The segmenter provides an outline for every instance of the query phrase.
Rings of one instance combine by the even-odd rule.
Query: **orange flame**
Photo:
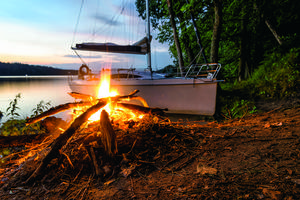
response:
[[[111,72],[110,68],[106,69],[102,69],[101,74],[100,84],[99,85],[97,97],[99,98],[112,97],[118,95],[118,92],[116,91],[111,91],[110,88]],[[100,114],[102,110],[101,108],[100,110],[93,115],[88,119],[91,121],[98,121],[100,118]],[[109,114],[111,111],[111,107],[109,102],[103,109],[105,109]]]
[[[117,121],[124,120],[124,118],[128,120],[137,120],[142,119],[144,115],[142,114],[136,113],[132,111],[126,109],[120,108],[113,108],[110,102],[105,107],[101,109],[90,117],[89,120],[90,122],[99,121],[102,109],[104,109],[108,112],[110,117],[112,117]],[[101,71],[101,79],[100,79],[98,91],[97,98],[101,98],[112,97],[119,95],[119,93],[115,90],[111,90],[110,85],[111,87],[110,81],[111,83],[111,71],[110,66],[109,68],[103,69]]]

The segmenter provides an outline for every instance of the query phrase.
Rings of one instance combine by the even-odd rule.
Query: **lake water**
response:
[[[18,104],[17,104],[20,109],[17,112],[21,115],[20,118],[25,118],[31,115],[33,110],[40,101],[49,102],[51,103],[51,107],[70,102],[75,101],[72,97],[68,95],[68,92],[72,92],[71,91],[68,85],[68,76],[0,76],[0,112],[1,110],[4,114],[9,106],[9,103],[13,100],[18,93],[21,93],[21,98]],[[0,122],[4,122],[8,119],[5,115]]]

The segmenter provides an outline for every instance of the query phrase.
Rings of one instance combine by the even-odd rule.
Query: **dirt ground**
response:
[[[111,168],[114,172],[108,176],[96,177],[93,167],[85,167],[92,164],[74,166],[73,170],[62,170],[69,169],[67,164],[55,169],[49,169],[44,178],[29,185],[23,184],[28,176],[21,174],[22,167],[15,168],[13,173],[8,173],[9,169],[2,169],[0,179],[0,199],[275,199],[296,200],[300,198],[300,101],[285,103],[279,102],[270,104],[262,103],[259,108],[264,111],[240,119],[236,119],[223,122],[209,122],[204,125],[198,122],[181,122],[161,124],[150,129],[139,129],[134,140],[128,139],[128,142],[120,145],[116,166]],[[134,133],[128,132],[132,138]]]

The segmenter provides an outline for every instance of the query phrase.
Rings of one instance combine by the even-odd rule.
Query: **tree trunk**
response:
[[[218,61],[218,53],[220,37],[221,30],[222,24],[222,8],[221,1],[223,0],[215,0],[213,1],[214,5],[214,13],[215,17],[214,22],[212,40],[211,45],[210,62],[215,63],[219,62]]]
[[[246,23],[245,17],[246,19],[245,12],[245,8],[242,8],[242,14],[241,25],[240,42],[240,58],[239,65],[238,76],[238,80],[241,81],[245,79],[246,57]]]
[[[183,75],[183,68],[184,64],[182,54],[182,52],[178,36],[175,20],[175,15],[173,9],[172,0],[167,0],[168,10],[169,12],[171,25],[173,30],[173,34],[174,40],[176,46],[178,58],[180,72],[181,74],[182,77]]]

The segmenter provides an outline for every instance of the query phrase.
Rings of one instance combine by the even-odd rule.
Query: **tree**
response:
[[[180,42],[179,41],[178,33],[175,20],[175,14],[173,8],[173,4],[172,0],[167,0],[168,9],[170,17],[171,27],[172,25],[174,41],[176,46],[178,59],[180,73],[182,77],[183,75],[183,68],[184,64],[182,55],[181,46]]]
[[[225,79],[230,80],[244,80],[251,76],[268,55],[274,51],[288,52],[293,47],[299,47],[300,36],[297,27],[300,27],[300,14],[298,11],[300,8],[300,1],[286,0],[275,0],[271,1],[265,0],[191,0],[187,5],[186,0],[151,0],[150,3],[151,18],[152,26],[159,31],[158,36],[159,42],[163,43],[167,42],[170,46],[169,50],[171,54],[176,60],[179,65],[188,64],[192,61],[192,57],[200,51],[190,14],[194,15],[195,27],[199,30],[199,34],[204,51],[204,55],[210,53],[210,62],[218,62],[222,63],[222,74]],[[138,10],[141,16],[143,16],[143,2],[146,0],[136,0],[136,5],[139,6]],[[170,15],[171,10],[172,16]]]
[[[215,0],[213,1],[214,7],[214,21],[212,38],[211,45],[210,62],[215,63],[219,62],[218,61],[218,59],[219,45],[221,32],[222,22],[222,0]]]

